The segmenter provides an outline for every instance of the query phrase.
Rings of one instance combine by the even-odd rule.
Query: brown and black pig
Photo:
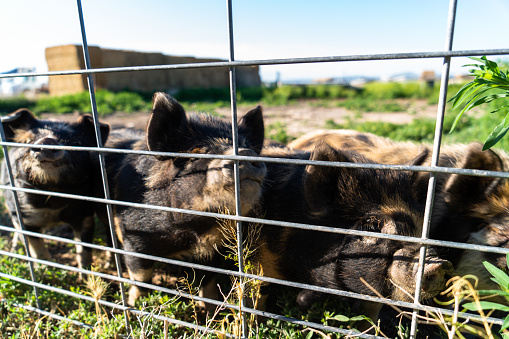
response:
[[[311,224],[346,229],[415,237],[421,237],[424,207],[412,193],[415,174],[405,172],[321,166],[316,165],[300,166],[266,162],[267,178],[264,186],[263,205],[264,219]],[[261,265],[266,276],[331,288],[371,295],[376,295],[361,281],[361,277],[382,296],[409,302],[415,291],[420,245],[378,238],[264,225],[261,232],[260,244],[255,257]],[[372,163],[368,159],[354,152],[337,150],[325,144],[318,144],[311,154],[278,147],[266,147],[261,156],[337,162]],[[438,294],[444,287],[453,265],[449,262],[438,258],[434,249],[430,248],[426,259],[422,297],[427,298]],[[360,311],[371,318],[377,318],[381,304],[360,301]],[[317,294],[310,291],[302,291],[298,297],[298,304],[307,306],[314,301]],[[426,152],[414,161],[419,163],[426,156]]]
[[[13,147],[8,151],[14,177],[14,184],[18,187],[89,196],[93,196],[93,183],[98,173],[91,158],[98,155],[85,151],[21,147]],[[69,225],[74,231],[74,240],[92,243],[94,234],[94,208],[92,203],[75,199],[62,198],[50,195],[43,195],[18,192],[22,218],[26,230],[40,232],[56,226]],[[19,109],[3,121],[6,141],[20,143],[39,145],[85,146],[92,147],[97,146],[93,120],[90,115],[83,115],[74,123],[37,119],[28,109]],[[27,241],[31,255],[39,259],[50,260],[50,254],[42,238],[28,237]],[[79,267],[90,266],[92,259],[92,251],[89,247],[77,246],[77,260]],[[20,228],[16,211],[13,192],[5,190],[5,203],[10,213],[14,227]],[[5,160],[2,164],[2,184],[9,185]],[[106,141],[109,131],[109,125],[101,124],[102,142]]]
[[[509,239],[509,183],[505,179],[438,173],[437,177],[436,196],[433,207],[430,237],[434,239],[500,247],[506,247]],[[380,163],[393,164],[404,164],[424,150],[428,150],[428,155],[423,164],[429,166],[431,162],[431,145],[408,142],[397,142],[373,134],[347,130],[321,130],[303,136],[287,145],[293,149],[306,150],[312,149],[317,143],[326,142],[335,148],[354,150]],[[444,167],[498,171],[507,171],[509,158],[503,151],[482,150],[482,144],[475,143],[467,144],[442,145],[438,165]],[[506,268],[505,256],[483,252],[441,248],[441,254],[454,264],[456,275],[476,274],[480,279],[478,288],[491,289],[496,288],[482,262],[486,260],[502,269]],[[422,172],[416,176],[414,191],[425,200],[428,183],[429,173]]]
[[[234,176],[234,162],[230,160],[144,155],[107,154],[106,161],[112,197],[117,200],[200,211],[222,213],[235,211]],[[214,218],[196,215],[115,205],[113,209],[116,232],[125,250],[169,258],[192,260],[200,262],[208,260],[216,255],[215,247],[221,245],[222,235],[219,221]],[[228,122],[202,114],[187,114],[179,103],[165,93],[155,93],[153,101],[153,109],[148,122],[145,133],[125,132],[120,135],[112,134],[107,146],[114,148],[184,153],[226,155],[233,155],[232,127]],[[240,161],[239,169],[241,213],[246,216],[258,208],[267,167],[261,162]],[[244,115],[238,125],[238,155],[258,156],[263,145],[264,129],[261,109],[257,107]],[[131,256],[126,256],[126,265],[131,279],[142,282],[151,282],[154,262]],[[133,285],[129,292],[129,304],[133,305],[139,296],[146,294],[146,290]]]

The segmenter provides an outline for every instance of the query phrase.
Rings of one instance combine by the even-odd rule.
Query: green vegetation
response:
[[[411,122],[407,124],[396,124],[385,122],[377,122],[357,120],[352,118],[344,123],[336,123],[332,120],[327,121],[324,128],[333,129],[353,129],[363,132],[367,132],[386,137],[398,141],[433,142],[435,127],[435,119],[415,119]],[[499,123],[499,116],[492,114],[485,114],[479,117],[463,115],[456,126],[453,133],[448,133],[444,132],[451,129],[455,120],[454,116],[446,113],[444,121],[444,126],[443,143],[468,143],[480,140],[486,140],[495,125]],[[509,140],[503,138],[496,146],[502,149],[509,149]]]
[[[509,69],[504,71],[500,69],[497,63],[489,60],[484,56],[480,58],[470,58],[483,64],[466,64],[475,68],[468,71],[475,76],[475,79],[463,86],[451,100],[453,103],[452,110],[464,105],[457,117],[451,129],[451,133],[456,126],[463,113],[471,109],[481,105],[489,104],[490,114],[498,113],[498,121],[504,116],[501,122],[495,127],[486,140],[483,150],[489,149],[500,141],[506,134],[509,130],[509,114],[508,110],[509,104]]]
[[[286,144],[290,142],[294,139],[293,137],[288,135],[286,127],[284,123],[280,122],[277,122],[266,126],[265,136],[267,138],[283,144]]]
[[[408,110],[408,105],[403,105],[394,101],[386,100],[381,100],[377,101],[368,99],[348,99],[337,102],[337,106],[342,107],[355,112],[402,112]]]
[[[407,109],[394,101],[398,99],[425,99],[432,103],[438,102],[438,89],[421,86],[418,82],[400,83],[375,83],[367,83],[363,88],[356,88],[339,85],[285,85],[278,87],[263,87],[241,88],[237,90],[237,102],[250,106],[259,103],[268,106],[287,105],[296,104],[300,100],[314,100],[317,105],[329,105],[333,103],[346,108],[361,112],[374,111],[401,111]],[[24,106],[36,113],[71,113],[75,112],[86,113],[91,112],[89,96],[88,92],[73,94],[56,97],[43,96],[34,101],[21,97],[0,99],[0,113],[9,113]],[[98,111],[101,116],[117,112],[134,112],[150,110],[151,106],[152,93],[141,93],[124,91],[118,92],[112,92],[105,90],[96,90],[96,99]],[[187,89],[181,90],[174,96],[187,108],[200,111],[207,111],[222,107],[230,107],[230,95],[229,88],[217,89]]]
[[[60,321],[15,307],[14,303],[35,306],[35,301],[31,287],[0,277],[0,315],[0,338],[53,338],[68,337],[91,338],[118,338],[120,334],[127,334],[123,312],[107,309],[97,303],[77,300],[54,292],[40,290],[42,304],[46,310],[91,325],[93,329],[83,328],[64,321]],[[268,106],[295,104],[302,100],[310,101],[315,105],[340,106],[356,112],[408,111],[407,99],[418,99],[433,103],[438,102],[438,88],[421,87],[418,83],[372,83],[365,86],[362,90],[333,85],[288,86],[244,89],[238,89],[239,103],[251,106],[257,103]],[[154,292],[138,302],[137,307],[147,312],[146,316],[130,314],[128,321],[133,337],[208,338],[224,338],[223,332],[238,333],[239,315],[232,310],[222,310],[215,318],[200,319],[194,303],[188,299],[176,298],[158,292]],[[276,302],[269,311],[298,319],[344,328],[353,329],[361,319],[348,305],[332,297],[304,311],[295,306],[296,291],[282,289]],[[394,140],[411,140],[417,142],[433,142],[435,121],[431,119],[416,119],[407,125],[401,125],[383,122],[366,122],[355,116],[340,125],[333,120],[326,121],[325,128],[342,128],[358,130],[388,137]],[[37,269],[37,280],[42,283],[114,302],[120,303],[119,287],[113,282],[108,283],[96,278],[79,281],[76,274],[41,265]],[[500,122],[499,111],[494,114],[471,115],[461,114],[456,118],[451,114],[445,114],[444,130],[450,130],[455,125],[454,132],[444,135],[444,143],[469,142],[485,139]],[[90,112],[88,92],[56,98],[48,97],[33,101],[24,98],[0,99],[0,112],[8,113],[25,106],[36,113]],[[96,92],[99,114],[104,115],[119,111],[126,112],[149,111],[152,94],[125,92],[114,93],[101,90]],[[229,89],[211,89],[207,90],[184,90],[175,95],[187,110],[204,111],[218,115],[217,108],[230,107]],[[319,338],[323,337],[338,338],[335,334],[319,332],[282,321],[271,320],[257,325],[251,317],[251,338]],[[28,266],[24,261],[3,256],[0,260],[0,272],[29,279]],[[285,144],[292,140],[294,136],[289,135],[284,121],[266,125],[266,137]],[[155,319],[153,315],[162,315],[193,323],[199,323],[214,329],[215,333],[206,334]],[[238,302],[238,296],[247,292],[238,290],[239,283],[227,280],[220,283],[231,302]],[[464,278],[457,278],[451,289],[475,291],[474,287]],[[501,285],[505,294],[509,288],[508,279],[490,267],[490,271]],[[481,107],[492,112],[504,105],[509,104],[486,100]],[[180,281],[183,289],[196,293],[195,289],[185,279]],[[7,249],[9,245],[8,237],[0,236],[0,249]],[[256,298],[257,282],[250,282],[250,298]],[[505,149],[509,148],[509,140],[501,139],[497,145]],[[458,91],[461,87],[453,84],[448,92]],[[473,310],[482,310],[482,307],[466,306]],[[236,251],[230,258],[235,259]],[[100,285],[104,290],[99,293]],[[254,269],[248,263],[247,268]]]
[[[439,326],[444,333],[446,333],[448,338],[469,338],[471,337],[493,339],[509,339],[509,307],[506,305],[509,300],[509,277],[507,273],[484,260],[483,264],[491,275],[491,280],[498,285],[499,289],[493,290],[477,290],[478,277],[472,275],[468,275],[461,277],[457,276],[449,280],[447,284],[449,287],[444,291],[440,293],[451,298],[447,301],[441,301],[436,298],[434,299],[439,305],[446,306],[453,310],[453,315],[445,315],[432,312],[427,314],[426,320]],[[494,311],[498,311],[497,318],[505,317],[503,325],[498,328],[489,323],[486,318],[492,316]],[[458,316],[466,311],[477,312],[480,318],[475,319],[471,318],[468,322]],[[506,265],[509,258],[509,253],[506,257]]]
[[[509,275],[505,272],[485,260],[483,263],[485,267],[490,273],[492,276],[492,280],[498,285],[499,289],[497,290],[481,290],[476,292],[481,296],[498,296],[507,303],[509,300]],[[509,338],[509,331],[507,330],[509,327],[509,307],[505,304],[501,304],[497,302],[482,300],[475,300],[462,306],[467,310],[476,311],[483,316],[485,311],[497,310],[505,313],[506,315],[504,322],[499,332],[502,336],[505,339]],[[506,256],[506,266],[509,261],[509,253]]]
[[[124,313],[118,310],[113,310],[94,302],[81,300],[39,288],[40,300],[44,310],[90,325],[92,328],[80,327],[69,322],[56,320],[47,316],[42,316],[13,305],[18,304],[36,306],[32,287],[8,279],[0,278],[0,306],[0,338],[61,338],[65,337],[88,338],[119,338],[126,333]],[[156,291],[138,301],[136,307],[147,313],[143,315],[129,314],[128,322],[134,338],[224,338],[223,333],[238,333],[239,318],[236,311],[224,309],[214,316],[205,318],[190,300],[176,297]],[[301,320],[310,321],[340,328],[354,328],[355,324],[365,317],[356,317],[354,312],[347,303],[343,303],[331,297],[314,305],[307,311],[300,310],[295,303],[297,292],[286,289],[281,289],[276,305],[272,306],[278,313]],[[121,304],[118,286],[114,282],[108,283],[97,277],[89,276],[79,283],[78,275],[71,272],[40,265],[36,268],[36,279],[40,283],[69,290],[73,292],[91,296],[96,300],[101,299]],[[320,338],[308,328],[278,320],[269,320],[257,325],[256,319],[252,316],[249,338]],[[0,259],[0,272],[30,280],[29,270],[26,262],[3,255]],[[155,319],[156,314],[208,327],[215,332],[206,334],[199,331]],[[229,302],[238,302],[237,294],[240,285],[225,278],[221,285]],[[197,289],[185,278],[179,280],[178,289],[196,295]],[[0,237],[0,249],[6,250],[9,245],[8,237]],[[252,292],[259,282],[249,281],[248,285]],[[332,338],[339,338],[336,334],[326,333]],[[16,252],[23,255],[22,247]],[[234,253],[230,259],[236,259]],[[252,268],[247,260],[247,267]]]

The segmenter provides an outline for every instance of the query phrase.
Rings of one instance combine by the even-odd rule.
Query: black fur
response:
[[[93,196],[93,183],[97,178],[98,170],[92,163],[97,154],[84,151],[72,151],[38,148],[13,148],[8,152],[14,176],[14,184],[19,187],[36,189],[87,196]],[[93,206],[90,202],[59,197],[18,192],[24,225],[28,231],[42,232],[46,229],[61,225],[70,225],[77,239],[86,242],[92,242],[94,233]],[[77,146],[96,146],[95,131],[91,115],[81,116],[77,123],[68,123],[57,121],[40,120],[33,116],[31,112],[25,109],[21,109],[11,114],[11,118],[3,124],[7,141],[31,144]],[[28,238],[32,256],[43,259],[49,259],[49,253],[40,238]],[[5,202],[10,212],[14,225],[19,228],[13,193],[6,190]],[[88,266],[91,262],[91,249],[85,247],[79,255],[79,266]],[[5,160],[2,165],[2,183],[8,185],[9,181]],[[109,125],[101,124],[102,143],[106,141],[109,131]]]

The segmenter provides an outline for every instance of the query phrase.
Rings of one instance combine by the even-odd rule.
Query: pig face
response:
[[[14,178],[14,186],[90,196],[92,192],[92,182],[95,175],[91,160],[92,155],[85,151],[71,151],[56,149],[13,147],[9,152]],[[92,242],[94,229],[93,208],[91,202],[18,192],[23,223],[28,230],[37,232],[60,225],[69,225],[73,229],[76,241]],[[4,119],[3,125],[7,141],[27,144],[61,146],[96,146],[95,130],[91,115],[81,116],[76,123],[68,123],[57,121],[40,120],[34,117],[31,112],[25,109],[20,109]],[[41,259],[49,259],[50,255],[42,239],[29,237],[28,242],[31,255]],[[5,203],[10,212],[14,226],[20,229],[12,191],[6,191],[5,196]],[[91,264],[91,249],[77,246],[78,264],[81,267]],[[101,123],[100,127],[104,143],[108,136],[109,126]],[[9,184],[5,162],[2,167],[2,183]],[[17,245],[17,235],[12,241]]]
[[[78,182],[89,176],[90,164],[88,152],[70,151],[58,149],[30,148],[18,148],[12,151],[13,161],[19,168],[19,175],[23,174],[24,179],[34,185],[43,185],[70,184]],[[77,123],[67,123],[55,121],[38,120],[27,109],[21,109],[11,114],[12,118],[4,123],[4,129],[7,141],[39,145],[66,146],[96,146],[95,132],[92,117],[87,115],[80,117]],[[101,124],[103,143],[108,138],[109,126]]]
[[[380,233],[417,237],[421,236],[423,221],[423,205],[416,201],[412,192],[413,174],[403,172],[362,169],[337,168],[309,165],[306,169],[304,184],[305,197],[313,217],[320,222],[329,225],[343,224],[345,228]],[[338,246],[335,273],[336,285],[358,293],[373,294],[360,280],[361,277],[372,287],[384,296],[406,301],[411,299],[396,286],[413,296],[416,284],[415,279],[419,254],[419,246],[402,242],[364,236],[346,235]],[[452,272],[452,263],[439,259],[434,250],[430,248],[426,261],[427,265],[424,274],[423,297],[432,297],[444,289],[448,274]],[[370,161],[355,153],[338,151],[325,144],[318,144],[311,157],[312,160],[344,162],[358,162],[369,163]],[[414,160],[417,165],[428,155],[424,152]]]
[[[234,180],[234,161],[221,159],[193,159],[157,157],[159,161],[155,165],[147,182],[148,186],[153,189],[171,182],[179,188],[172,190],[171,205],[203,211],[235,211]],[[181,106],[170,98],[162,94],[156,95],[154,101],[154,108],[147,127],[147,145],[149,150],[156,151],[227,155],[233,155],[233,142],[230,124],[204,115],[195,115],[187,116]],[[266,174],[265,165],[261,162],[240,161],[239,169],[241,212],[246,215],[258,203],[261,193],[261,186]],[[244,156],[255,156],[259,154],[263,143],[263,122],[260,106],[245,114],[239,123],[238,144],[238,154]]]

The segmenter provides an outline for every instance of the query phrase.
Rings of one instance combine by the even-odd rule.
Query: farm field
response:
[[[411,140],[417,142],[432,142],[438,105],[431,94],[422,95],[417,93],[401,95],[368,94],[364,97],[353,93],[328,98],[295,96],[289,95],[286,99],[246,98],[242,93],[237,107],[239,116],[258,104],[263,107],[266,137],[279,142],[286,143],[306,133],[319,129],[349,128],[389,137],[395,140]],[[24,338],[35,332],[42,338],[51,338],[57,335],[91,338],[118,338],[117,333],[126,331],[122,312],[116,311],[112,312],[91,302],[71,302],[69,298],[53,292],[43,292],[44,306],[55,313],[92,325],[93,329],[81,329],[67,323],[63,324],[45,317],[41,318],[13,306],[12,301],[28,304],[33,302],[32,290],[24,285],[0,278],[0,297],[12,300],[1,306],[0,338]],[[136,305],[148,312],[146,316],[133,317],[129,320],[136,337],[157,337],[169,330],[169,337],[180,338],[200,337],[197,332],[154,320],[154,315],[159,314],[194,322],[201,316],[189,301],[172,297],[156,292]],[[273,311],[295,318],[348,329],[354,329],[359,319],[347,303],[339,303],[332,298],[317,304],[310,310],[303,311],[294,305],[295,291],[283,291],[277,302],[271,306]],[[452,134],[447,134],[457,112],[451,112],[448,105],[444,127],[444,143],[484,141],[499,118],[485,114],[487,109],[477,109],[464,116]],[[105,114],[101,114],[101,101],[98,101],[101,122],[109,123],[112,127],[126,127],[144,129],[149,115],[150,108],[146,96],[144,101],[126,100],[138,103],[125,110],[123,105]],[[339,337],[334,334],[315,332],[307,328],[270,319],[250,335],[254,338],[278,338],[282,337],[303,338]],[[71,291],[91,295],[95,293],[93,284],[98,282],[82,280],[76,284],[77,274],[39,267],[36,274],[45,283],[64,288],[72,286]],[[182,94],[182,105],[189,111],[203,111],[227,119],[231,117],[229,102],[224,100],[193,100]],[[235,313],[224,312],[219,318],[205,320],[206,325],[217,332],[202,337],[223,337],[221,331],[233,333],[238,330],[238,319]],[[29,280],[27,264],[18,260],[4,257],[0,263],[0,272],[22,276]],[[49,249],[57,262],[76,265],[72,246],[52,242]],[[77,115],[72,105],[67,113],[53,111],[49,108],[37,112],[39,118],[76,121]],[[157,268],[156,282],[167,285],[176,284],[171,273],[162,266]],[[120,299],[117,285],[111,283],[103,296],[109,301],[119,303]],[[104,269],[106,262],[100,253],[96,253],[95,269],[103,273],[116,274],[112,269]],[[0,249],[5,251],[11,249],[9,235],[0,234]],[[9,107],[0,101],[0,110],[6,113],[11,111]],[[402,328],[397,338],[407,338],[406,328]],[[496,148],[507,149],[507,141],[503,140]],[[97,234],[97,242],[104,244],[104,240]],[[64,235],[71,237],[69,230],[63,229]],[[3,215],[2,224],[9,224],[8,220]],[[454,94],[458,87],[450,90],[450,96]]]

